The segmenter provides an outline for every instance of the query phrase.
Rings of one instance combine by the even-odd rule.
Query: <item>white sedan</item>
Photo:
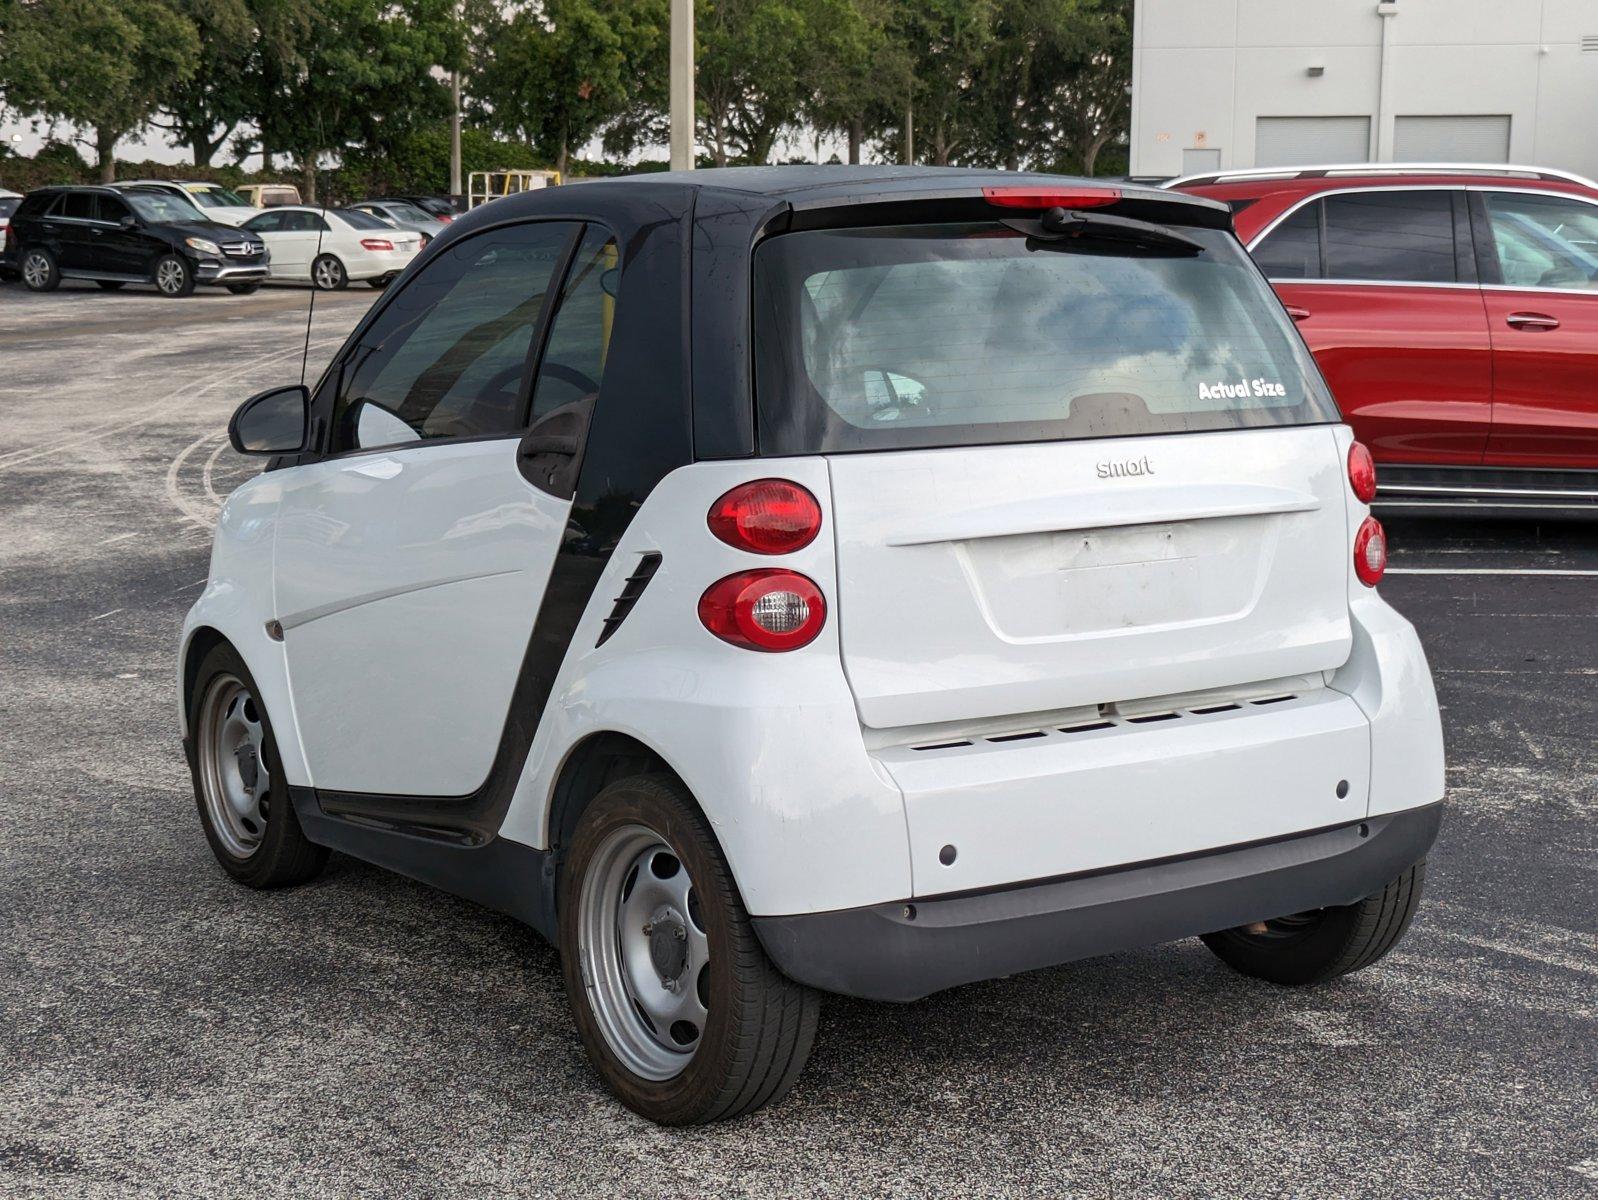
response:
[[[308,280],[322,290],[344,289],[351,280],[364,280],[374,287],[383,288],[421,251],[422,239],[418,234],[402,231],[365,213],[346,208],[322,208],[303,206],[278,206],[246,222],[243,228],[262,237],[271,254],[269,279]]]

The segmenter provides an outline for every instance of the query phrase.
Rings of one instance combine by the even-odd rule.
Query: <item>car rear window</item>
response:
[[[0,218],[9,218],[16,210],[21,202],[22,197],[0,197]]]
[[[355,209],[341,208],[332,210],[348,224],[355,229],[368,230],[390,230],[394,227],[383,220],[364,212]]]
[[[762,453],[792,454],[1172,433],[1338,421],[1339,415],[1305,347],[1261,275],[1230,232],[1184,227],[1179,232],[1203,247],[1196,255],[1103,240],[1036,241],[996,223],[800,231],[771,238],[756,251],[754,305],[757,410]]]

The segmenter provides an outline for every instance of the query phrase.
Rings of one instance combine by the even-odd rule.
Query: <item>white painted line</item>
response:
[[[124,611],[121,607],[91,618],[90,621],[98,621]]]
[[[1510,576],[1598,577],[1598,569],[1538,569],[1506,568],[1387,568],[1385,575]]]
[[[139,536],[141,531],[130,531],[101,540],[98,544],[102,546],[125,540]]]

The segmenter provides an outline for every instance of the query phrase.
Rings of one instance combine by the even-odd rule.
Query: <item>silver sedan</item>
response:
[[[369,214],[399,229],[422,235],[424,247],[447,228],[446,224],[417,206],[406,201],[392,200],[365,200],[349,207]]]

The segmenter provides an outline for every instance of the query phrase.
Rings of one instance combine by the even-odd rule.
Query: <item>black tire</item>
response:
[[[342,290],[348,287],[349,279],[342,262],[335,255],[325,254],[317,257],[312,263],[311,276],[313,286],[321,290]]]
[[[611,1092],[633,1111],[666,1126],[700,1124],[742,1116],[782,1097],[793,1085],[811,1051],[820,1008],[819,994],[784,977],[765,955],[713,833],[687,789],[671,775],[646,775],[615,780],[598,793],[580,818],[560,876],[558,933],[566,990],[587,1055]],[[688,872],[695,899],[695,924],[703,927],[710,953],[706,990],[708,1015],[694,1055],[677,1075],[657,1082],[634,1073],[618,1058],[596,1018],[585,978],[580,933],[580,894],[585,875],[606,838],[627,827],[645,826],[675,851]]]
[[[193,293],[197,283],[194,268],[183,255],[172,253],[157,258],[152,270],[151,281],[161,295],[171,298],[185,298]]]
[[[260,290],[261,283],[238,283],[227,285],[227,290],[234,295],[247,295],[252,294]]]
[[[386,278],[375,278],[367,281],[369,287],[379,290],[385,289],[391,281]]]
[[[1202,940],[1222,961],[1243,974],[1286,986],[1304,986],[1322,983],[1372,965],[1401,941],[1418,907],[1423,888],[1426,861],[1422,859],[1375,895],[1353,905],[1336,907],[1260,923],[1265,929],[1249,926],[1205,935]]]
[[[189,762],[197,807],[206,838],[221,867],[238,882],[255,889],[286,887],[306,882],[320,873],[328,859],[328,849],[311,843],[304,834],[288,794],[269,715],[258,699],[260,692],[241,657],[231,645],[223,643],[212,648],[201,661],[188,705],[190,741]],[[264,728],[263,755],[270,783],[264,831],[257,846],[243,857],[228,849],[207,804],[200,760],[201,710],[212,687],[229,678],[239,681],[259,706],[259,721]]]
[[[29,290],[42,293],[55,291],[60,285],[61,277],[59,267],[52,253],[43,247],[30,247],[22,253],[18,261],[21,278]]]
[[[117,291],[121,289],[125,286],[124,281],[112,280],[96,280],[97,286],[104,291]]]

